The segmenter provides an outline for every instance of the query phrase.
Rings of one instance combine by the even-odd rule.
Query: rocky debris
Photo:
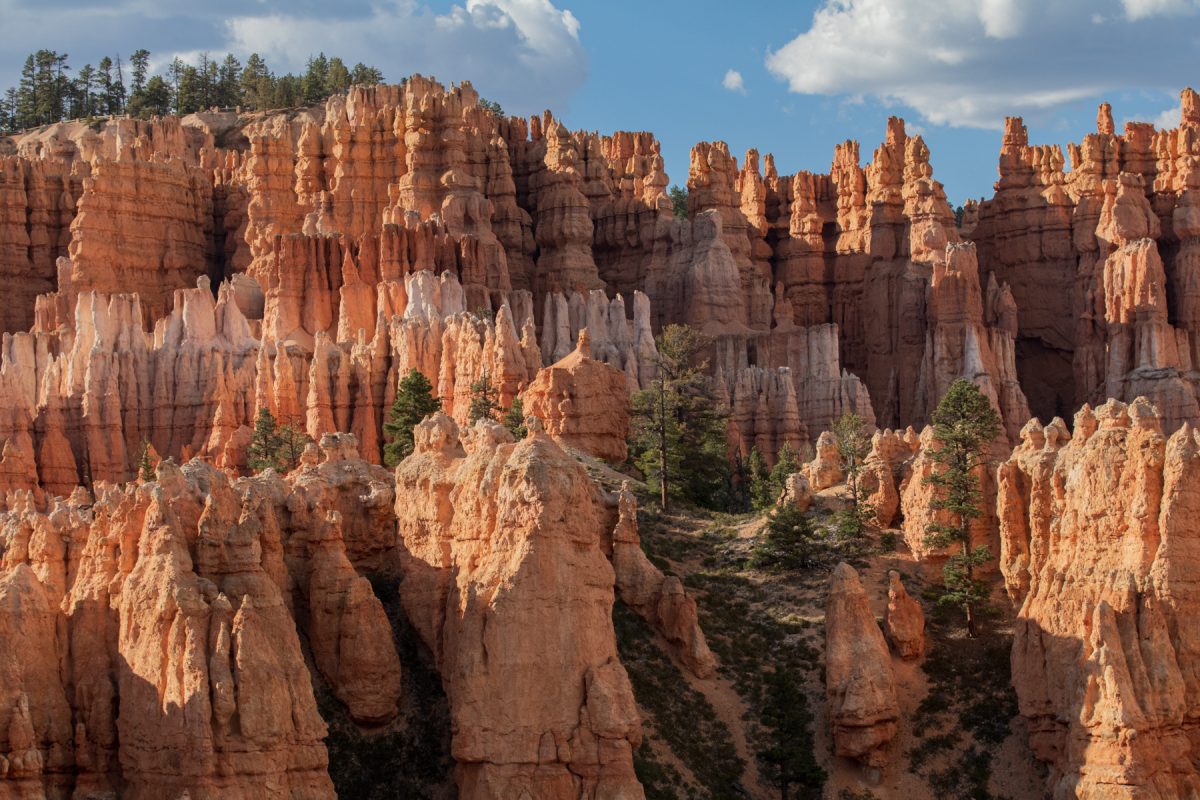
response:
[[[825,678],[835,755],[857,760],[870,767],[881,768],[888,760],[887,746],[896,733],[899,714],[894,679],[887,644],[871,610],[867,596],[856,571],[848,564],[841,562],[834,571],[830,580],[825,619]]]
[[[462,798],[530,795],[548,798],[643,796],[633,770],[632,755],[643,733],[627,675],[618,660],[611,617],[616,578],[603,549],[601,504],[588,474],[534,423],[527,438],[516,443],[502,426],[484,421],[461,433],[452,419],[439,413],[417,426],[415,451],[396,470],[396,502],[404,580],[402,598],[411,621],[434,654],[450,705],[457,784]]]
[[[900,575],[896,570],[888,570],[888,603],[884,620],[884,631],[888,642],[897,655],[905,659],[918,659],[923,656],[925,648],[924,625],[924,615],[919,602],[908,595],[901,580]]]
[[[1196,628],[1187,620],[1195,606],[1195,517],[1198,510],[1195,486],[1200,464],[1200,441],[1189,423],[1167,437],[1159,412],[1141,397],[1129,405],[1113,399],[1094,410],[1086,405],[1076,414],[1071,437],[1059,420],[1043,428],[1035,420],[1024,428],[1022,443],[1000,471],[999,512],[1005,582],[1019,607],[1012,657],[1013,681],[1035,755],[1051,766],[1050,789],[1055,798],[1188,797],[1200,790],[1191,733],[1196,724]]]
[[[616,369],[592,358],[592,348],[589,329],[585,328],[580,333],[577,347],[560,361],[539,371],[522,395],[524,412],[540,419],[545,432],[557,442],[614,463],[623,463],[627,456],[627,441],[630,434],[629,393],[625,375]]]

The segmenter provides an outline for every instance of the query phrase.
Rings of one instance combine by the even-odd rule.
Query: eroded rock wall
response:
[[[1195,745],[1198,642],[1191,616],[1196,599],[1195,481],[1200,465],[1200,444],[1190,423],[1167,436],[1160,414],[1143,398],[1128,405],[1112,399],[1094,410],[1086,406],[1076,414],[1072,436],[1058,420],[1044,428],[1034,420],[1023,430],[1023,441],[1000,471],[997,504],[1001,538],[1001,564],[1007,589],[1019,609],[1012,655],[1013,680],[1034,753],[1051,767],[1051,787],[1054,798],[1180,798],[1193,796],[1200,786]]]

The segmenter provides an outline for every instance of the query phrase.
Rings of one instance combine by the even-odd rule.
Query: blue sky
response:
[[[828,170],[835,142],[860,139],[864,163],[882,138],[886,117],[900,114],[930,145],[935,174],[954,201],[991,194],[1004,115],[1023,114],[1034,142],[1065,143],[1093,130],[1097,102],[1110,101],[1118,127],[1130,118],[1176,124],[1179,89],[1200,83],[1200,0],[766,0],[736,4],[709,0],[357,0],[336,3],[313,0],[39,0],[0,0],[0,21],[8,33],[0,43],[0,87],[14,84],[24,55],[40,47],[69,52],[71,67],[146,46],[159,66],[177,54],[262,52],[275,69],[297,69],[317,50],[379,65],[390,80],[418,70],[446,81],[468,80],[511,113],[535,113],[549,106],[572,128],[652,130],[662,140],[669,174],[674,182],[686,181],[689,147],[698,140],[724,139],[739,157],[749,146],[775,154],[780,172]]]

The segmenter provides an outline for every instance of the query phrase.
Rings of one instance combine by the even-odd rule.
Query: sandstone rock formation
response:
[[[615,498],[617,515],[615,525],[611,527],[610,557],[615,573],[619,598],[642,616],[668,641],[677,657],[697,678],[711,678],[717,665],[699,625],[696,601],[687,595],[679,578],[665,576],[647,557],[641,546],[637,525],[636,501],[627,481]]]
[[[813,501],[813,493],[807,477],[802,473],[793,473],[785,478],[783,490],[776,504],[782,505],[786,503],[791,503],[801,512],[807,511]]]
[[[1094,410],[1086,406],[1075,416],[1073,437],[1059,421],[1043,429],[1035,420],[1024,429],[1022,443],[1001,470],[999,502],[1005,583],[1020,608],[1012,656],[1013,680],[1034,753],[1051,766],[1050,788],[1055,798],[1189,797],[1200,790],[1192,732],[1196,725],[1196,632],[1190,620],[1194,605],[1196,471],[1200,468],[1200,444],[1190,423],[1167,437],[1159,413],[1141,398],[1128,405],[1113,399]]]
[[[887,644],[871,610],[865,591],[855,570],[847,563],[837,565],[830,580],[825,619],[825,678],[835,755],[857,759],[870,767],[882,767],[888,760],[887,745],[895,735],[899,716],[894,679]]]
[[[908,595],[897,571],[889,569],[888,603],[884,620],[884,632],[889,643],[899,657],[906,659],[919,659],[924,653],[925,648],[924,625],[924,615],[919,602]]]
[[[903,479],[899,487],[903,534],[906,545],[921,566],[923,576],[940,581],[943,567],[952,549],[932,547],[927,540],[929,525],[934,522],[946,522],[951,519],[946,512],[933,509],[931,505],[937,489],[926,480],[939,467],[930,455],[937,442],[933,427],[926,427],[920,434],[916,454],[906,466]],[[986,547],[993,557],[999,552],[995,506],[996,488],[995,465],[998,455],[993,451],[990,463],[981,464],[974,470],[981,496],[980,504],[982,515],[969,521],[971,548]],[[983,573],[995,573],[996,561],[990,560],[982,566]]]
[[[817,441],[813,460],[803,465],[802,472],[812,490],[818,492],[834,486],[844,481],[846,476],[842,464],[841,456],[838,449],[837,440],[833,433],[827,430],[822,432]]]
[[[627,440],[630,434],[629,393],[625,375],[613,368],[593,359],[589,332],[586,328],[580,333],[577,347],[567,356],[550,366],[540,370],[523,394],[524,412],[541,420],[545,432],[555,441],[612,462],[623,463],[627,456]]]
[[[978,244],[981,271],[1010,286],[1015,303],[1017,370],[1033,411],[1043,419],[1065,414],[1083,402],[1099,403],[1109,396],[1127,401],[1144,394],[1159,406],[1168,432],[1195,416],[1193,280],[1196,156],[1200,149],[1195,120],[1184,113],[1178,128],[1158,131],[1146,123],[1127,123],[1123,133],[1115,133],[1107,103],[1098,114],[1097,132],[1068,147],[1071,170],[1064,174],[1066,160],[1060,147],[1030,145],[1021,119],[1009,118],[1000,155],[1000,174],[995,197],[978,206],[978,223],[970,235]],[[1185,109],[1196,94],[1189,89],[1183,92]]]
[[[534,424],[525,440],[515,443],[502,426],[484,421],[461,434],[452,419],[439,413],[416,427],[416,451],[396,469],[396,495],[405,589],[402,596],[409,617],[434,654],[450,704],[457,783],[461,797],[642,797],[633,769],[632,752],[642,739],[641,725],[627,675],[617,656],[611,617],[616,578],[601,546],[601,517],[593,484],[579,465]]]

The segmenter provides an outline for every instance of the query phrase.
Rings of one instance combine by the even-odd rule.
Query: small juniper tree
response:
[[[281,443],[275,418],[267,408],[260,408],[256,417],[254,430],[247,453],[247,467],[254,472],[260,472],[269,468],[279,469],[278,454]]]
[[[518,441],[523,439],[527,436],[528,432],[525,422],[525,417],[522,400],[518,397],[513,400],[510,407],[502,419],[502,423]]]
[[[144,482],[150,482],[156,480],[156,474],[155,469],[156,465],[151,455],[150,444],[147,439],[142,439],[138,449],[137,461],[138,471],[140,480]]]
[[[384,464],[391,469],[412,452],[414,445],[413,430],[421,421],[441,408],[440,401],[432,395],[432,383],[418,370],[413,368],[399,381],[396,396],[383,427],[385,442],[383,453]]]
[[[489,373],[485,372],[470,385],[471,399],[468,409],[468,420],[472,425],[480,419],[495,420],[500,407],[496,390]]]
[[[939,602],[961,608],[965,614],[968,636],[977,636],[976,612],[985,605],[989,594],[987,585],[975,578],[975,571],[992,558],[987,546],[971,547],[970,521],[982,516],[982,496],[977,469],[986,462],[989,445],[1000,432],[1000,418],[989,401],[973,383],[962,378],[953,382],[932,416],[936,441],[928,454],[937,466],[924,480],[936,490],[930,509],[943,512],[943,520],[928,524],[925,540],[928,546],[941,548],[958,547],[958,552],[950,556],[944,568],[944,592]]]

